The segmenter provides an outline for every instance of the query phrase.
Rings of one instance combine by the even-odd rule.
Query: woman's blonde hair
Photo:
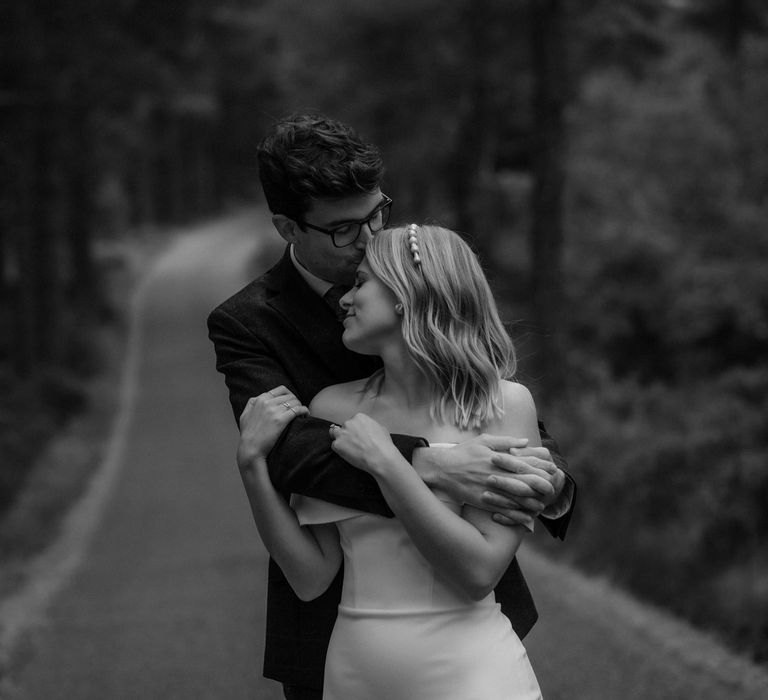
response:
[[[516,364],[514,347],[500,319],[495,301],[477,257],[459,235],[441,226],[412,226],[383,230],[368,243],[366,258],[374,274],[392,291],[403,306],[402,332],[407,348],[432,385],[432,403],[430,411],[433,418],[442,421],[448,420],[462,429],[479,428],[503,412],[499,380],[514,376]],[[418,250],[412,250],[414,236]]]

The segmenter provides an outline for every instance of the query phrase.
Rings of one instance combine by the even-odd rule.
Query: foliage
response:
[[[94,340],[114,314],[108,294],[108,272],[95,256],[96,243],[130,229],[147,229],[154,223],[182,222],[214,211],[225,197],[252,192],[253,168],[239,164],[245,141],[243,123],[253,132],[253,114],[237,115],[240,102],[252,104],[256,95],[269,94],[272,76],[264,72],[261,33],[232,19],[232,13],[245,14],[237,0],[219,3],[213,8],[197,0],[171,0],[160,4],[138,0],[110,3],[9,0],[0,6],[0,108],[2,179],[0,190],[0,398],[0,507],[7,504],[29,471],[35,456],[62,421],[83,407],[81,382],[100,366]],[[237,128],[220,128],[226,121],[237,123]]]
[[[701,36],[678,30],[670,34],[665,55],[646,65],[643,77],[609,68],[589,73],[572,116],[567,251],[569,378],[568,399],[551,409],[555,430],[577,472],[583,496],[574,526],[575,559],[589,568],[608,572],[625,586],[705,626],[714,627],[760,659],[768,659],[768,627],[756,611],[768,605],[768,564],[762,544],[768,534],[768,403],[768,277],[765,273],[768,245],[763,233],[767,202],[755,199],[749,178],[767,181],[768,169],[755,158],[744,168],[743,145],[764,138],[754,119],[734,120],[732,115],[764,104],[765,85],[755,77],[768,69],[765,48],[756,41],[745,54],[744,82],[739,92],[732,91],[729,59]],[[722,110],[724,93],[743,101]]]
[[[534,111],[537,80],[531,44],[531,12],[545,6],[564,8],[566,65],[557,99],[568,99],[566,150],[552,154],[567,164],[564,258],[560,266],[566,301],[558,330],[567,381],[558,400],[540,409],[565,451],[582,489],[578,509],[564,553],[702,624],[711,624],[763,660],[768,657],[768,631],[754,611],[768,605],[767,478],[768,277],[765,273],[768,164],[768,8],[763,0],[588,0],[577,3],[494,0],[299,1],[278,0],[68,2],[9,0],[0,7],[1,157],[9,166],[0,193],[0,446],[14,464],[0,471],[0,495],[31,459],[13,433],[15,419],[49,433],[58,417],[33,418],[45,385],[77,403],[69,381],[90,363],[74,332],[84,318],[94,324],[105,309],[102,273],[93,257],[93,242],[133,225],[179,222],[214,211],[229,199],[257,192],[253,150],[270,120],[293,110],[318,109],[350,122],[382,147],[388,167],[386,189],[396,198],[395,220],[437,220],[472,235],[498,290],[501,304],[530,338],[541,333],[532,320],[531,233],[541,212],[532,209],[539,124]]]

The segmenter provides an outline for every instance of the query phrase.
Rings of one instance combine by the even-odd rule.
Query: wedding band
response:
[[[291,409],[291,407],[289,403],[287,402],[283,402],[283,404],[286,408]]]
[[[292,408],[294,407],[288,406],[289,410],[291,410],[291,412],[295,415],[297,415],[294,409]]]

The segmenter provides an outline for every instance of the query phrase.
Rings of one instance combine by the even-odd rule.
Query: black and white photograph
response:
[[[2,0],[0,24],[0,700],[766,700],[768,691],[768,0],[112,0]]]

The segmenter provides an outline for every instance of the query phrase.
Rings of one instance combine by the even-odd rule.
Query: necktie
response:
[[[334,285],[327,291],[323,297],[324,301],[331,307],[340,322],[347,313],[339,304],[340,299],[349,291],[350,287],[342,285]]]

